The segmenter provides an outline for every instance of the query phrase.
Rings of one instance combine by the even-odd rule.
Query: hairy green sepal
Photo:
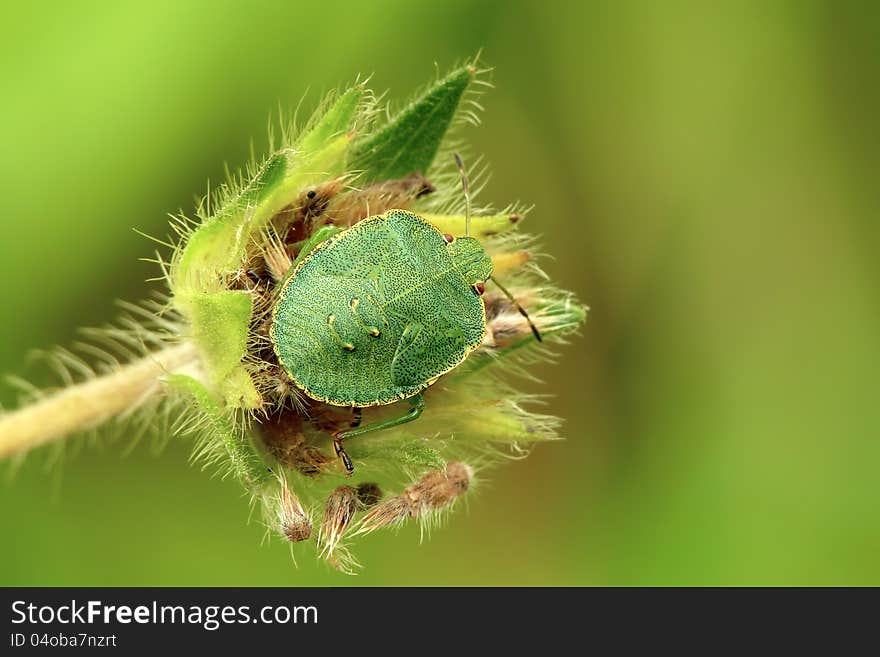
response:
[[[202,449],[210,450],[221,444],[229,463],[229,467],[245,488],[253,494],[259,493],[263,487],[271,481],[271,474],[250,439],[236,430],[229,414],[223,410],[207,388],[194,378],[181,374],[174,374],[167,377],[165,382],[168,387],[193,399],[202,417],[205,439]],[[220,455],[206,454],[208,461],[215,459]]]
[[[463,95],[476,74],[474,67],[467,65],[456,69],[433,85],[378,130],[355,141],[350,148],[349,160],[353,168],[363,170],[365,181],[400,178],[414,172],[426,173],[433,161],[444,137],[451,124]]]

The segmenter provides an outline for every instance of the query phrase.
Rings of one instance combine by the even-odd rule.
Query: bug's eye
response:
[[[316,191],[314,190],[309,190],[306,195],[308,199],[314,199],[316,195]]]
[[[484,295],[485,289],[484,283],[480,282],[476,282],[478,283],[473,284],[472,288],[476,294],[480,295]]]
[[[443,235],[443,237],[446,242],[451,244],[454,240],[455,239],[453,235],[447,233]]]

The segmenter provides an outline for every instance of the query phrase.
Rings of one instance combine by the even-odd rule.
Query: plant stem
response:
[[[183,343],[150,354],[142,359],[123,366],[115,372],[76,384],[6,415],[0,415],[0,459],[23,452],[79,431],[92,428],[119,414],[138,406],[162,389],[161,377],[196,364],[199,356],[193,344]]]

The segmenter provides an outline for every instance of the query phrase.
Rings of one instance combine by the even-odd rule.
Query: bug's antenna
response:
[[[538,329],[526,311],[517,301],[509,291],[493,276],[490,278],[494,283],[527,321],[534,336],[538,342],[542,342],[542,336]]]
[[[456,151],[453,155],[461,177],[462,185],[466,203],[466,218],[465,233],[467,237],[469,237],[470,221],[470,200],[468,180],[467,175],[462,158]]]

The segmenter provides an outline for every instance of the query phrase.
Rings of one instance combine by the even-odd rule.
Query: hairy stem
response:
[[[183,343],[152,353],[140,360],[121,367],[118,371],[77,384],[6,415],[0,416],[0,459],[23,452],[82,430],[93,428],[114,416],[132,409],[162,390],[161,378],[167,374],[180,371],[197,363],[198,355],[193,344]]]

